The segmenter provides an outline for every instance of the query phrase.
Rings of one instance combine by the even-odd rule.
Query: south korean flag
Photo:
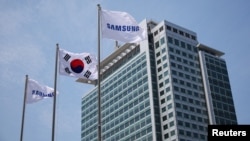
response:
[[[97,60],[95,56],[89,53],[74,53],[61,49],[59,49],[59,73],[63,75],[74,77],[87,79],[94,80],[98,79]]]

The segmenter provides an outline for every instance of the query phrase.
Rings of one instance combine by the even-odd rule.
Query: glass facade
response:
[[[115,140],[136,140],[144,138],[145,139],[152,140],[152,133],[150,109],[148,83],[148,77],[146,67],[146,62],[145,55],[141,55],[128,62],[128,65],[123,66],[115,73],[102,83],[102,128],[103,140]]]
[[[151,114],[149,96],[149,91],[148,86],[150,83],[148,82],[147,63],[145,53],[135,56],[130,60],[119,68],[111,75],[102,81],[101,88],[102,110],[101,108],[102,118],[102,139],[106,141],[129,140],[127,141],[138,140],[152,141],[152,123]],[[95,89],[82,99],[82,141],[97,140],[97,94]]]
[[[225,60],[221,59],[220,59],[209,54],[205,54],[206,66],[208,75],[208,79],[210,86],[212,100],[216,124],[237,124],[236,113],[235,111],[233,99],[230,86],[228,73],[227,71],[226,64]]]

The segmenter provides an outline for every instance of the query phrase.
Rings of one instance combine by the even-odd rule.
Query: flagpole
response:
[[[97,5],[98,9],[98,141],[102,141],[102,137],[101,122],[101,97],[100,82],[101,82],[100,75],[100,69],[101,71],[100,66],[101,68],[100,63],[100,25],[101,27],[100,22],[100,16],[101,8],[100,4]]]
[[[24,140],[23,139],[23,135],[24,121],[25,116],[26,102],[27,88],[28,79],[28,75],[26,75],[25,85],[24,94],[23,104],[22,119],[21,130],[20,141]]]
[[[56,97],[57,93],[56,95],[57,89],[56,90],[57,86],[57,70],[58,62],[58,58],[59,44],[56,44],[56,51],[55,66],[55,71],[54,86],[54,90],[53,105],[53,113],[52,128],[52,141],[56,140],[55,139],[55,124],[56,108]]]

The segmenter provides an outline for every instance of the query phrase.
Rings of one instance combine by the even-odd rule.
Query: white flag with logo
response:
[[[96,80],[98,78],[97,61],[96,57],[93,55],[89,53],[74,53],[61,49],[59,49],[59,73],[63,75],[80,78],[88,79],[92,80]]]
[[[45,98],[53,97],[54,95],[54,89],[50,87],[43,85],[39,84],[37,81],[30,79],[29,78],[27,84],[26,99],[26,103],[33,103],[41,100]]]
[[[115,11],[101,10],[101,18],[102,36],[103,38],[107,38],[112,39],[123,42],[128,43],[133,43],[141,41],[146,39],[147,38],[147,34],[146,29],[141,28],[133,17],[129,14],[125,12]]]

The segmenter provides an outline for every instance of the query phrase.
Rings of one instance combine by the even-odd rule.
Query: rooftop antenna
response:
[[[115,49],[118,49],[120,46],[118,43],[117,39],[115,42]]]

